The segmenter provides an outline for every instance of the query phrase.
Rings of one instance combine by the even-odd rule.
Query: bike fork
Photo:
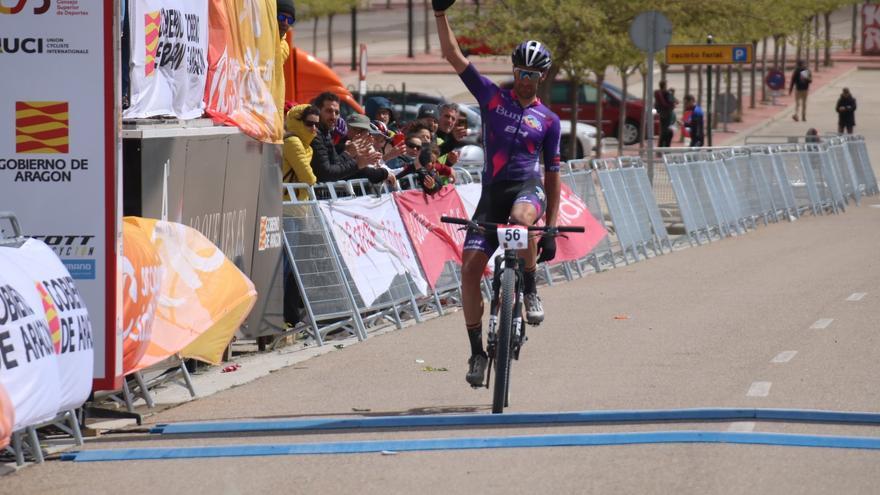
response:
[[[486,385],[486,389],[490,388],[492,370],[496,355],[497,337],[496,331],[498,319],[498,312],[500,308],[500,298],[501,274],[503,270],[503,260],[500,256],[495,259],[495,270],[493,274],[492,287],[492,298],[490,304],[487,338],[487,351],[488,359]]]

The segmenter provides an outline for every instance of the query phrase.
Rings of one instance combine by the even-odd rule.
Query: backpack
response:
[[[799,76],[801,80],[808,83],[811,82],[811,74],[810,70],[805,68],[800,71]]]

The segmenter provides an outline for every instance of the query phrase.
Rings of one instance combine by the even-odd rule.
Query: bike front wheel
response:
[[[496,355],[496,368],[492,413],[502,413],[504,408],[507,404],[507,400],[509,389],[511,356],[511,349],[513,328],[515,285],[515,271],[510,268],[505,268],[502,276],[501,297],[502,301],[499,316],[498,325]]]

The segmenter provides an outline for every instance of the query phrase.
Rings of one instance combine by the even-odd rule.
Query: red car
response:
[[[621,117],[620,112],[622,97],[621,89],[609,83],[604,83],[604,98],[602,131],[603,135],[617,137]],[[643,100],[629,94],[627,100],[624,121],[623,143],[629,145],[641,141],[641,125],[645,104]],[[588,82],[581,85],[578,95],[578,120],[596,126],[598,91],[594,82]],[[556,80],[551,88],[550,101],[550,108],[563,120],[571,119],[571,86],[568,80]],[[654,111],[654,125],[655,135],[659,134],[659,118]],[[501,85],[507,88],[512,87],[512,81]]]

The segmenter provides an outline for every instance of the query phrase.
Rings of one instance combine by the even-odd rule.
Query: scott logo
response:
[[[29,2],[29,0],[18,0],[14,6],[10,7],[3,5],[4,0],[0,0],[0,14],[19,14]],[[49,9],[51,4],[51,0],[35,0],[29,3],[41,3],[40,6],[33,9],[33,14],[40,15],[46,13]]]

